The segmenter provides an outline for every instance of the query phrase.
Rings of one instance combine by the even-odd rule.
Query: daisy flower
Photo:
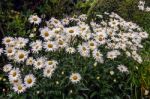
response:
[[[9,79],[10,83],[13,85],[23,84],[22,83],[22,78],[21,80],[19,76],[17,79]]]
[[[67,41],[66,43],[64,39],[58,39],[56,42],[59,48],[65,48],[67,45]]]
[[[2,43],[6,45],[14,45],[14,38],[12,37],[5,37],[2,39]]]
[[[57,50],[57,46],[56,42],[50,41],[44,42],[44,45],[43,45],[46,51],[56,51]]]
[[[45,64],[47,66],[52,68],[56,68],[58,63],[56,60],[48,60],[50,61],[46,61]]]
[[[4,72],[8,72],[12,69],[12,65],[10,64],[6,64],[5,66],[4,64],[3,70]]]
[[[29,57],[26,61],[26,65],[33,65],[34,61],[33,57]]]
[[[116,57],[121,54],[118,50],[112,50],[114,51],[107,52],[107,58],[112,59],[118,58]]]
[[[78,45],[78,51],[81,55],[81,56],[85,57],[89,57],[90,55],[90,51],[87,43],[83,43],[82,45]]]
[[[124,73],[122,72],[128,73],[129,72],[127,67],[123,65],[118,65],[117,69],[121,72]]]
[[[71,36],[77,36],[79,34],[78,27],[76,26],[73,27],[65,28],[66,35]]]
[[[29,20],[30,23],[37,24],[41,23],[41,18],[40,18],[36,15],[31,15],[28,20]]]
[[[61,22],[63,25],[68,25],[69,23],[69,19],[65,18],[66,19],[62,19]]]
[[[72,83],[78,83],[81,79],[81,75],[78,73],[72,73],[69,78],[70,79]]]
[[[13,68],[9,73],[9,79],[11,80],[15,80],[20,77],[20,72],[19,68]]]
[[[61,26],[61,22],[55,18],[51,18],[50,21],[50,23],[54,25],[54,27],[60,27]]]
[[[11,56],[12,56],[16,53],[16,49],[13,47],[6,47],[4,51],[5,53],[8,57]]]
[[[14,85],[13,89],[15,89],[13,90],[19,94],[25,91],[26,89],[25,85],[23,84],[16,84],[18,85]]]
[[[29,74],[25,76],[24,81],[26,87],[28,88],[32,87],[35,83],[36,79],[34,75],[33,74]]]
[[[23,50],[18,50],[15,54],[15,61],[18,62],[24,62],[28,57],[28,52]]]
[[[71,54],[75,53],[76,49],[75,51],[75,48],[71,47],[67,47],[66,50],[67,53]]]
[[[40,34],[42,38],[43,36],[44,40],[49,40],[50,39],[52,34],[51,30],[47,27],[40,29],[40,32],[42,34]]]
[[[96,41],[92,40],[90,40],[89,42],[88,40],[88,45],[91,50],[93,50],[97,48],[97,44]]]
[[[16,38],[15,39],[15,47],[18,48],[24,48],[28,42],[30,40],[20,37]]]
[[[31,50],[33,53],[37,53],[42,50],[42,41],[41,40],[37,40],[35,41],[30,43]]]
[[[103,56],[100,51],[99,52],[96,48],[92,53],[94,58],[97,62],[103,63],[104,62],[103,57]]]
[[[49,67],[44,68],[43,72],[43,76],[46,77],[51,78],[52,74],[53,74],[55,69],[48,66]]]
[[[40,69],[45,67],[45,58],[43,57],[39,57],[41,58],[37,58],[34,62],[34,66],[36,69]]]

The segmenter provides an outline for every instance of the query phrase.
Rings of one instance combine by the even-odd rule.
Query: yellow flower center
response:
[[[46,31],[44,35],[46,36],[44,37],[46,37],[50,36],[49,35],[48,31],[47,33]]]
[[[14,77],[18,74],[16,72],[13,72],[12,76]]]
[[[27,78],[27,83],[30,84],[32,83],[32,79],[30,77],[28,80]]]
[[[77,76],[73,76],[73,80],[77,80],[79,78]]]
[[[19,56],[19,60],[20,59],[24,58],[24,54],[20,54]]]
[[[32,19],[35,21],[37,21],[37,18],[35,17]]]
[[[18,87],[18,90],[22,90],[22,86],[20,84]]]
[[[74,33],[74,30],[69,30],[69,33]]]
[[[83,51],[86,51],[86,48],[84,46],[83,49],[82,47]]]
[[[48,48],[53,48],[53,45],[52,44],[48,44]]]
[[[12,53],[12,49],[8,49],[8,53]]]
[[[94,46],[94,43],[90,43],[90,46]]]
[[[12,40],[8,39],[7,38],[6,42],[10,42]]]
[[[51,65],[54,63],[51,61],[49,61],[48,64]]]

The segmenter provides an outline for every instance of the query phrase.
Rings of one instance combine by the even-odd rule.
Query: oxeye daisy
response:
[[[28,55],[28,52],[23,50],[18,50],[15,54],[15,61],[18,62],[23,62],[27,59]]]
[[[65,18],[66,19],[62,19],[61,22],[63,25],[68,25],[69,23],[69,19]]]
[[[45,62],[46,64],[45,65],[52,68],[56,68],[58,63],[56,60],[50,60]]]
[[[14,38],[12,37],[4,37],[2,41],[3,44],[8,45],[14,45]]]
[[[53,28],[52,31],[53,35],[57,36],[60,35],[61,35],[62,31],[62,29],[60,28]]]
[[[25,76],[24,81],[26,87],[28,88],[32,87],[35,83],[36,79],[34,75],[33,74],[29,74]]]
[[[92,53],[94,58],[97,62],[103,63],[104,62],[102,53],[100,53],[100,50],[99,52],[96,48]]]
[[[34,62],[34,66],[37,70],[38,69],[44,68],[45,64],[44,65],[45,61],[45,58],[43,57],[39,57],[41,58],[37,58]]]
[[[61,24],[61,22],[55,18],[51,18],[50,21],[50,23],[54,25],[54,27],[59,27]]]
[[[29,40],[25,38],[19,37],[17,38],[15,38],[15,48],[24,48],[28,42]]]
[[[78,45],[78,51],[81,55],[81,56],[85,57],[89,57],[90,55],[90,51],[87,43],[83,43],[82,45]]]
[[[13,90],[19,94],[25,91],[26,89],[25,85],[23,84],[16,84],[17,85],[14,85],[13,89],[15,89]]]
[[[67,44],[64,39],[59,39],[56,41],[59,48],[64,48],[68,45]]]
[[[40,33],[40,35],[45,39],[43,40],[49,40],[51,38],[52,34],[51,30],[47,27],[43,28],[40,30],[41,35]]]
[[[52,41],[48,41],[43,43],[45,44],[43,45],[46,51],[56,51],[57,50],[57,46],[56,42]]]
[[[12,69],[12,65],[11,64],[7,64],[3,66],[3,70],[4,72],[8,72]]]
[[[13,68],[9,73],[9,79],[11,80],[15,80],[20,77],[20,72],[19,68]]]
[[[127,67],[123,65],[118,65],[117,69],[121,72],[124,73],[122,72],[128,73],[129,72]]]
[[[42,41],[41,40],[37,40],[35,41],[30,43],[31,50],[33,53],[37,53],[42,50]]]
[[[96,49],[98,44],[97,45],[96,41],[91,40],[89,41],[88,42],[89,48],[92,50]]]
[[[16,51],[17,50],[13,47],[6,47],[4,51],[5,53],[8,57],[14,55]]]
[[[118,58],[116,57],[121,54],[120,53],[118,50],[112,50],[114,51],[107,52],[107,58],[112,59]]]
[[[43,76],[46,77],[51,78],[52,74],[53,74],[55,69],[48,66],[49,67],[44,68],[43,72]]]
[[[36,15],[31,15],[28,20],[29,20],[30,23],[37,24],[41,23],[41,18],[40,18]]]
[[[21,80],[19,76],[17,79],[9,79],[10,83],[13,85],[22,84],[22,78]]]
[[[33,57],[29,57],[26,61],[26,65],[33,65],[34,61]]]
[[[75,48],[71,47],[67,47],[66,50],[67,53],[71,54],[75,53],[76,49],[75,51]]]
[[[65,28],[66,35],[71,36],[77,36],[79,34],[78,27],[76,26],[74,27]]]
[[[78,83],[81,79],[81,75],[78,73],[72,73],[69,78],[70,79],[72,83]]]

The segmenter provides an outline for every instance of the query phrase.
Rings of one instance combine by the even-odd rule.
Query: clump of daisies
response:
[[[146,12],[150,12],[150,7],[146,6],[148,7],[145,7],[145,1],[139,1],[138,6],[139,10],[146,11]]]
[[[36,15],[31,15],[29,18],[29,22],[34,25],[39,25],[39,34],[34,34],[34,38],[35,37],[40,39],[35,39],[20,37],[14,37],[8,36],[3,38],[2,43],[5,47],[0,49],[0,55],[5,55],[8,59],[8,64],[4,65],[3,70],[8,76],[9,80],[12,85],[12,89],[17,93],[21,93],[25,91],[29,88],[36,86],[37,78],[34,73],[41,70],[42,76],[50,80],[55,73],[56,69],[59,69],[59,65],[61,65],[60,60],[62,59],[58,58],[52,59],[54,58],[50,56],[54,53],[59,53],[58,57],[62,52],[64,56],[79,54],[81,58],[93,58],[96,67],[97,63],[101,64],[105,64],[108,60],[112,62],[115,61],[122,56],[126,55],[127,58],[131,58],[139,63],[142,63],[142,58],[138,52],[142,47],[143,49],[142,40],[148,38],[148,33],[143,31],[137,24],[130,22],[125,21],[125,20],[115,13],[106,13],[103,15],[108,17],[108,19],[101,22],[97,22],[93,21],[90,23],[93,29],[93,32],[91,32],[90,28],[86,22],[87,16],[84,14],[77,17],[69,17],[59,20],[54,17],[44,22],[41,18]],[[82,80],[82,75],[77,71],[74,73],[70,72],[68,76],[70,81],[74,84],[80,83]],[[122,63],[121,66],[119,63],[117,68],[121,73],[129,73],[129,68]],[[29,68],[26,76],[23,72],[24,68]],[[40,26],[42,20],[45,24],[45,26]],[[70,25],[73,21],[74,25]],[[73,60],[76,61],[81,61],[79,60]]]

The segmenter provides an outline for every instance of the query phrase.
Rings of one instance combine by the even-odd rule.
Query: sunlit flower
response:
[[[9,73],[9,79],[11,80],[15,80],[19,78],[20,76],[20,72],[19,68],[13,68]]]
[[[123,65],[118,65],[117,69],[121,72],[124,73],[122,72],[128,73],[129,72],[127,67]]]
[[[41,23],[41,18],[40,18],[36,15],[31,15],[28,20],[29,20],[30,23],[37,24]]]
[[[28,52],[23,50],[18,50],[15,54],[15,61],[18,62],[23,62],[27,59],[28,55]]]
[[[52,74],[53,74],[55,69],[48,66],[49,67],[44,68],[43,72],[43,76],[46,77],[51,78]]]
[[[6,64],[5,66],[4,64],[3,70],[4,72],[8,72],[12,69],[12,65],[10,64]]]
[[[32,87],[35,83],[36,79],[34,75],[33,74],[29,74],[25,76],[24,81],[26,87],[28,88]]]
[[[14,85],[13,89],[15,89],[13,90],[19,94],[25,91],[26,89],[25,85],[23,84],[16,84],[17,85]]]
[[[69,78],[70,79],[72,83],[78,83],[81,79],[81,75],[78,73],[72,73]]]
[[[66,50],[67,53],[71,54],[75,53],[76,49],[75,51],[75,48],[71,47],[67,47]]]

